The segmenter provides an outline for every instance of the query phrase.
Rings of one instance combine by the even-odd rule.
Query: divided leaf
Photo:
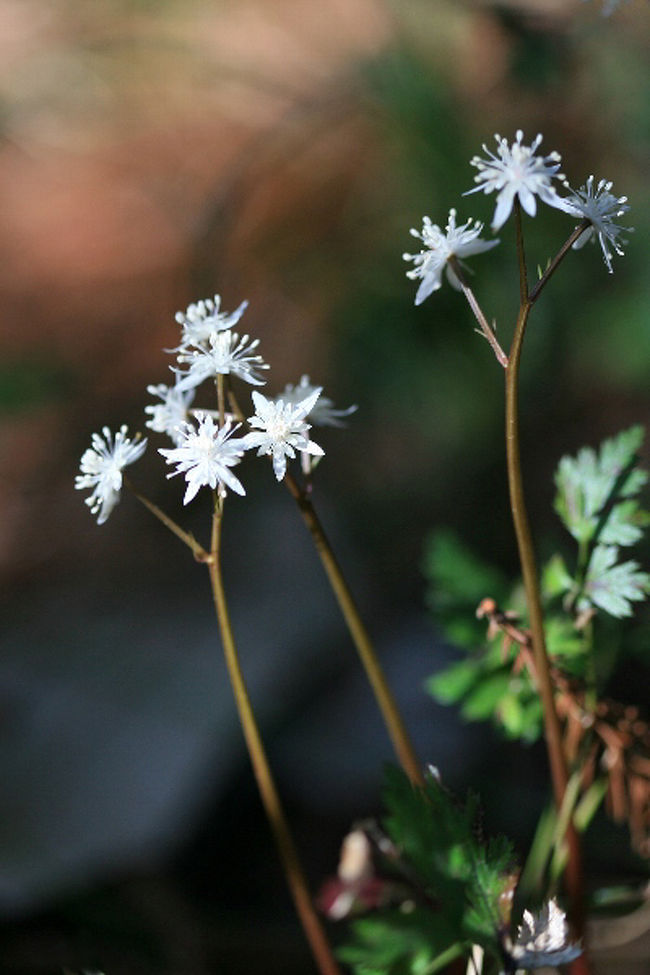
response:
[[[566,456],[561,459],[555,478],[557,490],[555,508],[566,527],[579,543],[633,544],[640,539],[640,526],[646,523],[647,515],[639,509],[638,501],[632,499],[647,482],[647,473],[636,466],[637,456],[644,435],[642,426],[635,426],[604,442],[598,452],[588,447],[582,448],[575,458]]]
[[[618,548],[614,546],[597,545],[593,551],[589,564],[582,596],[578,604],[579,610],[594,605],[619,618],[631,616],[633,611],[631,602],[643,600],[650,591],[650,574],[640,570],[638,563],[632,560],[617,565]]]
[[[398,861],[395,867],[413,891],[413,899],[405,901],[403,905],[357,921],[353,925],[354,941],[339,952],[340,957],[351,966],[356,975],[421,975],[438,971],[455,957],[468,954],[473,944],[480,944],[496,964],[500,959],[499,928],[499,899],[510,882],[513,854],[511,845],[503,837],[483,844],[476,830],[477,802],[473,796],[462,806],[444,789],[433,775],[429,775],[424,788],[415,787],[400,770],[389,768],[386,775],[385,802],[389,813],[384,826],[397,851]]]
[[[579,566],[573,595],[578,610],[598,608],[617,618],[632,616],[632,603],[644,599],[650,590],[650,578],[634,560],[617,564],[619,547],[633,545],[641,539],[644,527],[650,523],[650,514],[641,508],[636,496],[647,481],[648,474],[636,466],[638,452],[643,440],[643,427],[635,426],[603,442],[598,452],[590,448],[582,448],[575,458],[562,457],[556,476],[557,493],[554,505],[565,525],[580,545]],[[549,576],[549,590],[572,592],[563,573],[557,566]]]

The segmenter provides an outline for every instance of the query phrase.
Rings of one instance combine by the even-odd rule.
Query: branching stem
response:
[[[483,335],[490,345],[499,363],[505,369],[508,364],[508,358],[497,339],[494,330],[489,324],[473,292],[466,281],[461,264],[455,256],[450,256],[449,262],[462,288],[464,294],[479,326],[479,334]]]
[[[128,477],[123,474],[123,480],[125,485],[143,505],[177,537],[187,546],[189,547],[198,561],[206,561],[208,554],[192,534],[185,531],[171,518],[154,503],[136,489]]]
[[[558,811],[562,808],[568,781],[568,773],[563,747],[561,726],[555,706],[554,693],[545,638],[543,616],[536,561],[525,501],[520,457],[518,391],[520,362],[525,330],[534,299],[528,292],[526,265],[521,222],[521,209],[516,199],[515,210],[521,300],[506,372],[506,452],[511,511],[518,547],[527,604],[538,685],[543,707],[545,737],[549,760],[554,797]],[[583,878],[580,847],[577,832],[570,823],[566,835],[569,851],[566,877],[567,891],[572,905],[572,917],[578,936],[582,936],[584,927]],[[585,955],[572,964],[574,975],[588,970]],[[565,247],[562,252],[562,257],[569,248]]]

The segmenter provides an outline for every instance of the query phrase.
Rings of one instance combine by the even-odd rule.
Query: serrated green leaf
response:
[[[405,866],[405,875],[431,903],[427,909],[420,904],[406,914],[393,910],[355,924],[356,942],[340,955],[360,973],[378,970],[395,975],[404,972],[414,975],[418,970],[414,966],[426,958],[432,973],[441,959],[449,959],[478,943],[494,957],[498,957],[499,898],[503,892],[512,864],[512,847],[504,838],[482,843],[476,831],[478,805],[476,797],[470,795],[463,806],[432,776],[428,776],[424,788],[414,786],[400,769],[389,768],[386,773],[385,804],[389,813],[384,825]]]
[[[635,466],[637,453],[643,441],[643,427],[635,426],[603,442],[598,453],[590,447],[582,448],[575,458],[566,456],[561,459],[555,478],[557,490],[555,508],[567,528],[580,544],[598,541],[617,544],[632,544],[639,539],[638,527],[635,523],[637,504],[630,506],[622,505],[619,499],[629,499],[639,492],[647,481],[647,474]]]
[[[598,539],[601,544],[629,546],[639,541],[643,535],[642,525],[647,524],[645,517],[645,512],[640,511],[638,502],[633,499],[628,499],[614,506],[609,514]]]
[[[388,972],[407,975],[416,975],[418,968],[413,968],[413,962],[421,968],[423,962],[432,963],[437,953],[435,946],[435,940],[445,941],[445,936],[435,931],[436,923],[435,916],[421,907],[407,913],[396,908],[355,921],[351,928],[356,941],[343,947],[337,953],[342,960],[351,966],[358,975],[384,975]]]
[[[580,610],[592,604],[619,619],[633,614],[631,602],[643,600],[650,591],[650,574],[640,570],[638,563],[631,560],[617,565],[618,547],[599,545],[594,548],[589,564],[582,596],[579,605]]]

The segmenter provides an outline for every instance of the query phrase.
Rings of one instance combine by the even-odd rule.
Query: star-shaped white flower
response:
[[[288,384],[280,395],[275,398],[276,403],[281,400],[284,404],[296,404],[313,394],[317,388],[321,389],[321,394],[318,398],[315,405],[306,418],[316,425],[339,427],[344,427],[341,419],[356,411],[358,407],[354,405],[344,409],[336,409],[331,399],[322,395],[322,388],[317,387],[310,383],[309,375],[303,375],[297,385]]]
[[[310,426],[305,419],[313,409],[321,391],[319,387],[307,398],[296,404],[268,399],[256,391],[251,392],[256,412],[248,421],[253,430],[244,437],[243,441],[246,449],[257,448],[257,456],[272,455],[274,473],[278,481],[282,480],[286,472],[286,459],[296,457],[296,451],[314,456],[324,456],[322,448],[308,438]]]
[[[122,469],[135,462],[144,453],[147,443],[146,438],[133,441],[127,435],[129,429],[124,424],[114,436],[107,426],[102,429],[102,435],[93,433],[90,446],[81,457],[80,466],[81,474],[75,477],[75,488],[81,490],[92,488],[92,493],[85,501],[92,513],[98,515],[97,520],[98,524],[104,523],[119,500],[122,483]]]
[[[561,209],[565,209],[564,203],[551,184],[553,177],[565,182],[564,176],[559,173],[561,156],[555,151],[544,157],[534,155],[542,140],[542,135],[538,134],[530,146],[522,145],[523,131],[518,129],[515,142],[510,145],[506,139],[497,134],[495,138],[497,143],[497,154],[491,152],[484,143],[483,148],[489,158],[485,160],[476,155],[470,163],[480,171],[474,181],[480,185],[468,191],[464,195],[482,190],[485,194],[497,191],[497,203],[491,227],[494,231],[498,230],[508,218],[512,210],[514,200],[517,195],[524,210],[533,218],[536,213],[536,196],[549,205]]]
[[[168,386],[164,384],[148,385],[147,390],[151,395],[159,398],[162,402],[146,406],[145,413],[150,414],[150,419],[146,421],[145,425],[154,431],[168,435],[177,446],[182,440],[182,427],[187,422],[189,407],[194,398],[195,392],[193,388],[183,391],[179,391],[178,386]]]
[[[573,249],[579,249],[588,241],[599,241],[608,271],[612,273],[611,261],[612,257],[610,247],[621,257],[624,253],[619,242],[621,233],[630,232],[634,228],[625,228],[616,223],[615,219],[623,215],[630,209],[625,196],[616,198],[611,192],[613,182],[601,179],[594,190],[594,178],[592,174],[583,186],[577,191],[572,190],[566,201],[568,212],[581,218],[587,218],[592,225],[583,232],[573,245]]]
[[[177,312],[175,316],[176,321],[182,326],[182,336],[181,347],[190,346],[197,346],[208,342],[211,334],[229,329],[236,325],[244,313],[248,305],[248,301],[243,301],[233,313],[220,312],[221,297],[217,294],[213,299],[205,299],[189,305],[185,312]]]
[[[186,505],[194,498],[202,486],[208,486],[219,491],[223,497],[226,493],[226,487],[243,496],[246,492],[241,483],[229,469],[239,463],[244,453],[243,439],[231,437],[238,427],[232,428],[229,420],[220,429],[211,415],[197,411],[196,416],[198,427],[185,423],[180,432],[181,436],[179,445],[174,448],[159,448],[159,452],[165,457],[167,463],[176,465],[177,469],[166,476],[169,478],[183,473],[188,484],[183,502]]]
[[[441,287],[443,270],[445,270],[449,283],[458,290],[462,289],[460,283],[449,261],[453,256],[462,262],[462,258],[487,251],[498,244],[500,240],[486,241],[479,239],[484,225],[477,221],[469,220],[458,228],[456,224],[456,210],[452,208],[449,212],[448,221],[444,232],[437,224],[433,224],[428,216],[424,216],[422,231],[411,229],[410,233],[423,242],[425,248],[415,255],[404,253],[402,259],[414,261],[414,268],[406,272],[407,278],[422,279],[415,298],[415,304],[419,305],[433,292]]]
[[[569,941],[568,927],[565,915],[554,898],[546,903],[536,915],[525,909],[515,943],[510,947],[508,952],[519,968],[525,970],[568,963],[577,957],[582,953],[582,947],[577,943]]]
[[[270,368],[254,350],[259,346],[259,338],[249,342],[249,336],[245,335],[240,338],[237,334],[228,330],[209,334],[208,348],[199,347],[180,352],[177,357],[178,362],[189,366],[188,371],[174,370],[178,376],[176,389],[180,392],[196,387],[208,378],[215,378],[219,374],[236,376],[252,385],[263,385],[265,381],[258,377],[257,370]]]

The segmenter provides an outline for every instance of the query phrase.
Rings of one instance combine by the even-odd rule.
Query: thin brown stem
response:
[[[516,234],[516,240],[518,260],[520,293],[520,306],[524,306],[528,300],[528,292],[527,271],[521,214],[521,206],[517,197],[515,198],[514,207]]]
[[[220,553],[221,545],[222,502],[217,498],[213,520],[211,557],[208,563],[214,599],[225,658],[246,743],[260,794],[276,843],[296,909],[319,971],[323,975],[340,975],[340,969],[334,957],[323,927],[315,909],[272,775],[243,676],[232,630],[222,577]]]
[[[224,374],[218,373],[216,380],[217,395],[219,419],[219,426],[223,427],[225,420],[225,401],[224,378]]]
[[[124,474],[123,479],[125,485],[143,505],[177,537],[186,545],[191,549],[195,557],[199,561],[206,561],[209,555],[192,534],[185,531],[159,507],[138,491]]]
[[[304,521],[311,534],[322,564],[363,665],[400,764],[411,781],[417,785],[424,785],[424,776],[414,748],[367,631],[362,621],[351,593],[308,494],[301,490],[294,478],[288,472],[283,480],[297,504]]]
[[[562,262],[575,242],[590,225],[589,219],[584,219],[580,224],[576,226],[566,241],[552,260],[545,271],[530,292],[529,299],[532,305],[537,300],[541,292]]]
[[[554,693],[545,638],[543,615],[535,555],[525,502],[520,458],[518,393],[520,361],[526,326],[533,303],[528,293],[527,278],[520,209],[516,200],[515,210],[520,280],[521,305],[516,324],[506,372],[506,452],[511,511],[517,542],[526,597],[539,692],[542,700],[545,737],[550,767],[554,798],[559,811],[562,807],[568,781],[568,773],[563,747],[561,724],[555,706]],[[569,851],[566,875],[566,885],[572,908],[572,917],[578,936],[582,936],[584,931],[584,898],[581,853],[578,835],[573,825],[569,824],[566,835]],[[582,956],[572,966],[573,975],[588,971],[586,957]]]
[[[483,335],[490,345],[499,363],[506,369],[508,362],[508,358],[497,339],[494,330],[489,324],[472,290],[467,283],[460,263],[456,257],[452,255],[449,259],[449,263],[453,270],[460,284],[464,294],[479,326],[479,334]]]

